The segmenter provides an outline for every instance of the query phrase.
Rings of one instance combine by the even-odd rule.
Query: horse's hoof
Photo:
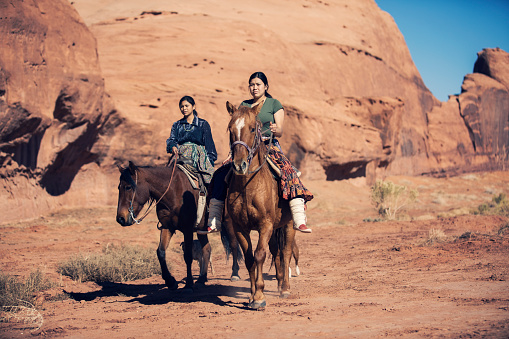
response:
[[[240,281],[240,277],[235,275],[232,275],[230,279],[232,282],[239,281]]]
[[[174,281],[165,281],[165,283],[168,289],[171,290],[176,290],[178,289],[178,285],[177,281],[173,280]]]
[[[203,284],[203,285],[209,280],[206,277],[199,277],[196,282],[198,284]]]
[[[257,310],[262,308],[266,307],[266,301],[264,300],[257,300],[259,301],[255,301],[251,302],[248,304],[249,308]]]
[[[186,294],[190,294],[194,293],[194,291],[193,287],[187,287],[187,286],[183,288],[182,291],[182,292]]]
[[[281,298],[285,299],[289,297],[291,293],[288,291],[283,291],[285,292],[281,292],[280,297]]]

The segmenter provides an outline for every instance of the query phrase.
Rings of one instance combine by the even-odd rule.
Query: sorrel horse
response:
[[[281,238],[285,241],[277,241],[276,244],[281,244],[276,253],[271,254],[280,256],[282,260],[276,260],[276,276],[281,297],[286,297],[290,294],[289,273],[289,264],[292,253],[292,246],[295,234],[292,223],[292,217],[288,201],[279,197],[278,190],[278,184],[271,172],[266,161],[268,150],[261,137],[261,123],[257,118],[260,107],[250,108],[244,105],[237,109],[227,101],[226,107],[231,117],[228,127],[231,145],[233,174],[229,185],[227,199],[227,208],[236,236],[244,254],[244,260],[250,277],[251,287],[251,295],[249,299],[249,307],[255,309],[266,306],[264,292],[263,265],[267,254],[269,239],[277,234],[273,231],[281,228]],[[253,256],[253,247],[250,234],[252,230],[258,232],[258,242]]]
[[[123,226],[129,226],[135,223],[139,223],[145,216],[137,218],[143,207],[150,200],[157,201],[156,210],[157,216],[160,223],[160,241],[157,251],[157,255],[162,271],[162,277],[169,289],[178,289],[178,283],[169,271],[166,262],[166,250],[173,235],[178,230],[183,233],[185,246],[184,257],[187,268],[187,277],[184,289],[193,289],[192,263],[192,245],[197,213],[198,190],[193,189],[186,175],[176,165],[175,159],[168,167],[140,167],[131,162],[127,168],[119,167],[120,173],[119,194],[116,221]],[[207,235],[197,235],[201,245],[205,270],[201,271],[197,283],[205,283],[207,279],[207,268],[209,264],[211,249]],[[202,218],[200,225],[203,226],[206,218]]]

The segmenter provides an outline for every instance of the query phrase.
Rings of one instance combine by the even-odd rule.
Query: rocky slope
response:
[[[391,16],[380,10],[373,0],[283,1],[264,0],[254,3],[240,3],[229,0],[170,2],[161,0],[99,1],[3,0],[1,4],[0,43],[9,47],[0,49],[0,161],[4,187],[0,203],[22,209],[24,218],[62,205],[77,204],[113,203],[115,183],[114,165],[130,159],[145,165],[165,163],[165,140],[169,134],[172,122],[179,118],[178,101],[182,95],[194,95],[199,113],[211,124],[220,159],[226,157],[228,150],[226,100],[237,104],[248,97],[247,80],[252,72],[262,70],[269,76],[271,94],[282,102],[286,109],[285,134],[281,141],[286,153],[301,170],[307,180],[332,180],[365,177],[369,183],[386,175],[433,173],[443,175],[476,170],[504,169],[508,162],[509,72],[508,54],[498,48],[480,51],[473,73],[465,77],[461,93],[444,102],[437,101],[424,84],[412,60],[403,38]],[[11,219],[20,217],[19,212],[12,212]]]

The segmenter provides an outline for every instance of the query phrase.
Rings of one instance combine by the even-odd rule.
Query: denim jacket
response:
[[[202,119],[195,115],[192,124],[188,123],[184,117],[173,124],[170,137],[166,141],[167,148],[166,146],[167,153],[171,153],[173,147],[184,144],[185,142],[189,142],[205,146],[206,151],[210,162],[214,167],[214,163],[217,159],[217,154],[214,142],[212,137],[210,125],[206,120]]]

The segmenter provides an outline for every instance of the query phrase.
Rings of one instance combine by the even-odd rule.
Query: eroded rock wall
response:
[[[200,115],[210,122],[221,161],[228,153],[226,100],[237,104],[248,97],[247,79],[252,72],[262,70],[269,76],[270,92],[284,104],[286,112],[284,137],[280,140],[286,154],[303,173],[303,180],[337,180],[364,177],[368,184],[387,175],[454,174],[478,170],[505,169],[508,161],[508,54],[500,49],[487,49],[480,52],[472,74],[466,76],[460,94],[443,103],[436,100],[424,84],[394,20],[371,0],[297,1],[283,3],[269,0],[255,4],[214,0],[206,2],[188,1],[185,5],[156,0],[122,3],[111,0],[76,0],[71,3],[63,0],[0,1],[0,59],[0,173],[4,189],[0,197],[3,206],[11,206],[9,218],[36,216],[62,206],[114,203],[117,174],[115,165],[132,160],[141,165],[158,165],[166,163],[165,142],[173,122],[181,117],[176,104],[183,95],[195,96]],[[278,15],[284,8],[285,16]]]
[[[88,163],[99,164],[107,149],[106,136],[120,121],[104,88],[104,81],[99,63],[95,39],[78,14],[66,0],[10,0],[0,2],[0,166],[0,175],[4,181],[4,191],[1,195],[3,206],[17,206],[24,201],[30,201],[24,208],[8,208],[7,212],[19,217],[25,213],[33,215],[50,208],[49,196],[61,196],[67,192],[79,171]],[[34,202],[34,195],[45,202],[39,204]]]

